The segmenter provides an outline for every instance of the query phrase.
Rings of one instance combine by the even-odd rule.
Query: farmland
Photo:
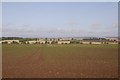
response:
[[[91,45],[69,44],[59,45],[55,44],[51,45],[43,44],[44,45],[36,44],[23,44],[19,45],[17,44],[13,44],[7,45],[9,44],[5,44],[2,46],[3,70],[3,77],[6,78],[29,78],[27,77],[34,78],[53,78],[51,77],[58,78],[69,78],[67,77],[74,78],[113,78],[117,77],[118,73],[118,49],[117,45]]]

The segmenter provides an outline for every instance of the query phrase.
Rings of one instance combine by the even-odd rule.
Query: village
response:
[[[0,40],[0,44],[119,44],[119,42],[120,42],[118,38],[114,37],[109,37],[105,38],[34,38],[26,39],[22,38],[22,39],[17,38],[19,39],[13,38],[6,39],[6,37],[4,40],[4,38]]]

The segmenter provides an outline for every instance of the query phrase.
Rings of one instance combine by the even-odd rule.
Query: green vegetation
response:
[[[14,41],[10,44],[20,44],[18,42]]]
[[[72,40],[71,39],[70,44],[79,44],[81,42],[78,40]]]
[[[2,44],[8,44],[8,42],[2,42]]]

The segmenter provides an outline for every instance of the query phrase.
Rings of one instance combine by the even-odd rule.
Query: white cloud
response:
[[[91,28],[91,25],[90,28],[80,27],[75,27],[63,26],[65,27],[61,26],[63,27],[59,26],[55,27],[56,26],[52,27],[46,26],[44,28],[44,24],[42,27],[37,26],[37,27],[33,25],[27,25],[29,24],[21,25],[15,25],[7,24],[3,26],[3,32],[2,30],[3,36],[15,36],[30,37],[55,37],[53,36],[57,37],[62,36],[60,37],[65,36],[65,37],[70,36],[79,36],[77,37],[84,36],[102,36],[117,35],[117,32],[116,31],[112,31],[113,29],[102,30],[102,29],[100,30],[99,28],[98,30],[96,29],[93,30],[93,28]],[[93,24],[93,25],[92,27],[101,26],[101,24]]]

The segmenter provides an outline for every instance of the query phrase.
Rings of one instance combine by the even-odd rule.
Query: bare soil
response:
[[[3,45],[3,69],[2,73],[4,78],[117,78],[118,76],[118,61],[117,57],[118,53],[117,48],[111,48],[113,47],[108,48],[104,48],[100,47],[99,48],[93,47],[87,47],[69,46],[64,47],[60,46],[48,46],[32,45],[34,46],[28,45]]]

